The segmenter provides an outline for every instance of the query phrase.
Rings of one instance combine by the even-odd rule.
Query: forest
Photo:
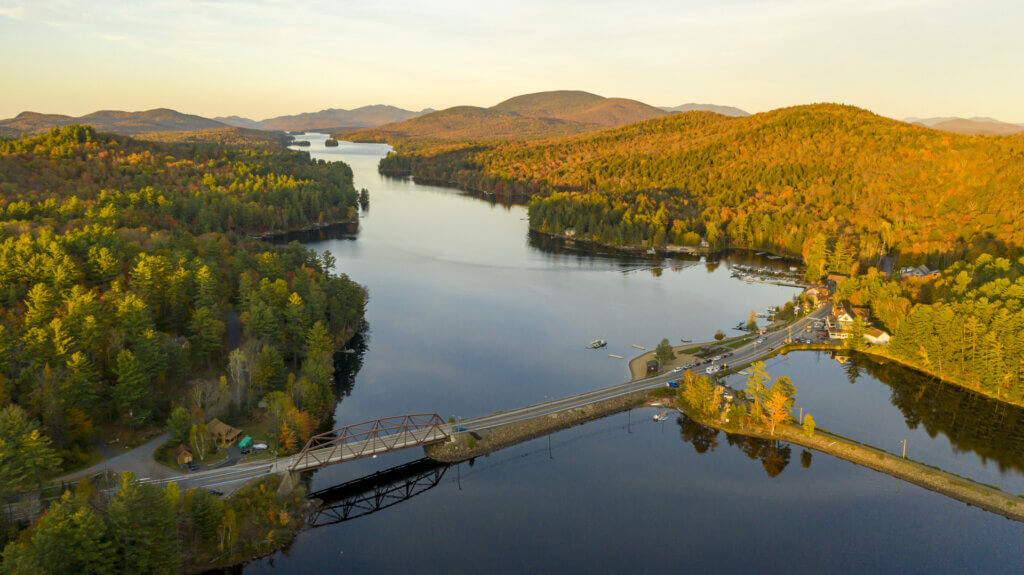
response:
[[[1024,303],[1024,256],[1015,260],[983,254],[973,260],[956,262],[936,277],[892,280],[872,269],[865,274],[846,279],[838,284],[834,298],[858,306],[869,305],[873,317],[892,334],[892,342],[883,349],[871,348],[872,353],[891,357],[932,376],[956,383],[984,395],[1018,405],[1024,405]]]
[[[691,243],[704,236],[713,248],[735,246],[802,256],[819,233],[844,247],[857,261],[874,262],[881,255],[898,253],[901,263],[940,266],[988,252],[1001,254],[1024,245],[1024,229],[1017,224],[1024,216],[1024,137],[987,137],[950,134],[891,120],[851,106],[820,104],[780,109],[747,117],[731,118],[707,112],[682,113],[588,134],[555,138],[441,147],[399,148],[400,155],[384,159],[381,172],[409,173],[419,178],[497,194],[530,198],[530,226],[540,231],[561,236],[571,230],[575,237],[617,246],[648,247]]]
[[[51,477],[91,462],[94,441],[105,433],[185,419],[184,436],[205,432],[201,422],[216,416],[232,422],[257,416],[266,419],[284,451],[295,449],[330,416],[334,401],[332,352],[361,327],[367,292],[344,274],[335,274],[333,256],[311,252],[296,243],[277,247],[252,236],[319,223],[356,220],[358,198],[348,166],[311,160],[307,154],[270,147],[254,149],[197,143],[156,143],[100,133],[74,124],[38,136],[0,142],[0,492],[41,487]]]

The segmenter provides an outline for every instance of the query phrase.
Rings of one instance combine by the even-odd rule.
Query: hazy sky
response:
[[[490,106],[512,95],[552,89],[579,89],[663,105],[699,102],[734,105],[753,112],[802,103],[832,101],[858,105],[888,116],[984,115],[1024,123],[1024,3],[1019,0],[654,0],[608,1],[558,0],[389,2],[377,0],[196,0],[132,1],[0,0],[0,118],[28,110],[79,115],[99,109],[137,110],[162,107],[208,116],[236,114],[260,119],[283,114],[384,103],[412,109],[469,104]]]

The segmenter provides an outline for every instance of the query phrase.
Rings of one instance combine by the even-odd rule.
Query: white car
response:
[[[714,361],[718,361],[722,359],[722,357],[723,356],[719,355],[712,358],[713,363]]]
[[[683,371],[683,367],[675,367],[672,371],[675,373],[679,373],[679,372]]]

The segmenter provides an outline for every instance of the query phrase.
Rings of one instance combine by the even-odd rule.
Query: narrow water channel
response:
[[[649,410],[633,410],[542,438],[451,468],[398,470],[374,488],[414,494],[377,510],[360,507],[358,493],[340,493],[335,517],[301,533],[289,549],[243,567],[244,572],[391,572],[588,573],[673,571],[827,573],[1004,573],[1024,571],[1021,525],[826,455],[805,456],[801,448],[735,439],[677,417],[655,424]],[[342,362],[345,389],[334,418],[340,426],[387,415],[426,412],[472,417],[620,382],[627,377],[626,363],[607,354],[635,355],[632,345],[653,346],[662,338],[702,340],[745,319],[749,312],[785,302],[797,290],[731,279],[728,266],[750,256],[734,256],[712,263],[593,253],[573,245],[553,247],[528,231],[525,208],[485,202],[454,190],[380,176],[375,168],[386,146],[342,143],[338,148],[323,148],[324,135],[309,135],[313,157],[348,162],[372,199],[357,233],[308,234],[302,240],[312,249],[332,251],[339,269],[369,289],[368,330]],[[797,385],[799,401],[824,427],[848,435],[875,433],[886,449],[909,433],[909,420],[925,432],[911,438],[911,454],[926,453],[925,438],[956,438],[932,453],[962,462],[966,474],[987,473],[992,483],[1016,486],[1018,468],[986,435],[961,428],[948,433],[931,413],[957,401],[945,396],[926,409],[905,407],[927,392],[886,384],[901,377],[864,368],[851,387],[844,367],[831,359],[807,354],[769,363],[771,376],[789,375]],[[324,489],[418,459],[422,453],[412,451],[325,468],[311,478],[312,489]],[[610,343],[604,351],[585,350],[586,343],[600,336]],[[870,399],[850,402],[845,385]]]

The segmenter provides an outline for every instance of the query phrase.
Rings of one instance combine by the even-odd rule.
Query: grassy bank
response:
[[[873,470],[881,472],[965,503],[1014,520],[1024,522],[1024,497],[1011,495],[995,487],[961,477],[910,459],[906,459],[818,428],[813,435],[806,434],[801,427],[790,424],[778,425],[773,436],[761,428],[729,425],[710,419],[698,417],[685,412],[687,416],[704,425],[730,433],[763,439],[783,441],[827,454]]]
[[[458,434],[449,442],[426,446],[424,451],[428,457],[444,463],[455,463],[477,457],[564,429],[617,413],[642,406],[656,396],[658,390],[642,390],[574,409],[519,422],[494,427],[482,432],[470,432]]]

